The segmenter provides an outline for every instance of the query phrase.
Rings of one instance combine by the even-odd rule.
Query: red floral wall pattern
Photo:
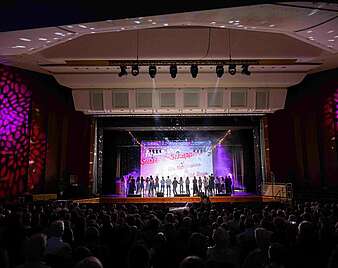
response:
[[[11,195],[24,191],[27,176],[28,166],[29,144],[29,114],[31,102],[31,91],[24,82],[19,73],[11,71],[10,69],[0,65],[0,197]]]

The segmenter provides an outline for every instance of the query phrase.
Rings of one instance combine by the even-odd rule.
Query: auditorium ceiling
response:
[[[0,55],[2,63],[30,70],[53,75],[60,84],[73,88],[149,88],[154,86],[148,72],[148,62],[158,63],[156,78],[156,87],[199,87],[214,86],[216,78],[214,61],[234,61],[238,63],[236,75],[230,75],[225,65],[225,74],[219,82],[220,86],[243,87],[259,87],[263,86],[286,87],[299,83],[306,74],[338,67],[338,4],[319,2],[280,2],[279,3],[214,9],[161,15],[89,22],[23,30],[0,32]],[[121,62],[132,63],[139,63],[139,76],[130,76],[131,66],[127,66],[128,76],[118,77]],[[196,79],[192,78],[190,72],[190,61],[199,61],[199,73]],[[178,71],[176,79],[171,78],[169,72],[169,63],[177,61]],[[240,63],[249,63],[250,76],[240,75]]]

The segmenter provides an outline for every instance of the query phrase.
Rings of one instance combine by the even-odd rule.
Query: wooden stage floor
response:
[[[162,203],[174,204],[185,203],[197,203],[201,202],[201,197],[125,197],[110,195],[103,196],[92,198],[72,200],[75,202],[86,204],[123,204],[150,203],[155,204]],[[270,197],[255,195],[249,195],[251,194],[244,195],[240,195],[226,196],[210,196],[209,199],[211,203],[241,203],[264,202],[276,202],[276,200]]]

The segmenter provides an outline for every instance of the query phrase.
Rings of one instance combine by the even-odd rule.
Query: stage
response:
[[[201,197],[196,196],[194,197],[179,196],[173,197],[130,197],[114,195],[101,195],[103,196],[93,198],[81,199],[72,200],[81,204],[160,204],[162,203],[171,204],[198,203],[202,201]],[[279,202],[271,197],[263,196],[247,193],[238,193],[231,196],[222,195],[224,196],[210,196],[209,199],[211,203],[243,203],[266,202]]]

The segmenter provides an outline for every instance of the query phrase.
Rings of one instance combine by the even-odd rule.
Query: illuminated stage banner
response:
[[[158,176],[182,177],[188,177],[210,175],[213,171],[212,148],[211,141],[181,141],[183,140],[175,141],[162,140],[160,141],[142,141],[141,144],[141,162],[140,162],[141,176],[146,177],[152,175],[153,177]]]

